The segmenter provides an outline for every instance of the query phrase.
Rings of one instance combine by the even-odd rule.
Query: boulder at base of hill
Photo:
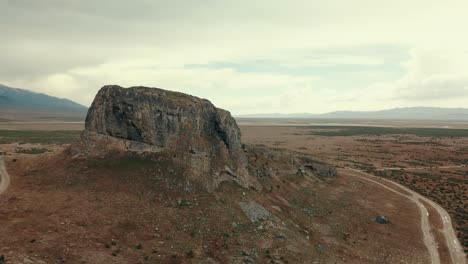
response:
[[[388,224],[391,222],[384,216],[377,216],[375,220],[376,223],[383,224]]]

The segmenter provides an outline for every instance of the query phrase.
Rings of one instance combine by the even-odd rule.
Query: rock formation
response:
[[[262,146],[251,147],[242,145],[239,127],[229,112],[215,107],[210,101],[185,94],[156,88],[138,87],[124,88],[114,85],[108,85],[100,90],[88,112],[84,131],[80,142],[71,148],[71,154],[75,157],[101,157],[123,153],[141,153],[148,154],[158,160],[168,161],[171,167],[181,171],[181,177],[189,185],[195,184],[209,191],[216,189],[222,181],[233,181],[247,188],[262,189],[263,181],[283,175],[300,173],[297,175],[327,177],[336,175],[336,170],[327,164],[313,160],[293,152],[273,150]]]
[[[71,151],[76,155],[82,154],[93,155],[103,154],[110,148],[138,152],[150,152],[171,157],[180,166],[186,169],[190,180],[200,183],[211,192],[223,181],[228,180],[234,181],[245,187],[259,187],[258,182],[247,173],[247,160],[241,144],[241,133],[235,121],[229,112],[215,107],[210,101],[185,94],[156,88],[138,87],[124,88],[114,85],[109,85],[102,88],[98,93],[87,115],[85,127],[80,144]]]

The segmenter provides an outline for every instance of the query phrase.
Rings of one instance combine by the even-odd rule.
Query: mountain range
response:
[[[87,107],[84,106],[67,99],[59,98],[40,93],[36,93],[28,90],[10,87],[0,84],[0,120],[5,121],[30,121],[34,120],[55,121],[83,121],[87,112]]]
[[[10,87],[0,84],[0,121],[84,121],[88,108],[68,99],[59,98],[40,93],[36,93],[25,89],[15,88]],[[395,108],[386,110],[374,111],[338,111],[321,114],[302,113],[288,114],[274,113],[243,115],[237,115],[236,118],[268,118],[301,119],[317,119],[382,120],[453,120],[468,120],[468,108],[448,108],[426,107],[407,107],[405,108]]]
[[[395,108],[386,110],[374,111],[338,111],[321,114],[300,113],[294,114],[282,114],[278,113],[266,114],[241,115],[235,117],[246,118],[293,118],[316,119],[352,119],[375,120],[468,120],[468,109],[464,108],[448,108],[426,107],[407,107],[405,108]]]

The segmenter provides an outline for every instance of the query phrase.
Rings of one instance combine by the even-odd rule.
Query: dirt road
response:
[[[430,167],[412,167],[408,168],[396,167],[389,167],[375,169],[378,171],[391,170],[420,170],[439,169],[446,169],[457,168],[461,168],[468,167],[467,165],[456,165],[452,166],[442,166],[436,167],[438,166]]]
[[[410,200],[416,204],[420,210],[421,214],[421,229],[423,233],[424,242],[430,254],[431,262],[433,264],[440,264],[441,262],[438,250],[438,246],[431,232],[431,225],[429,219],[429,213],[425,206],[420,202],[423,201],[436,209],[443,224],[443,232],[450,255],[453,264],[466,264],[466,256],[453,228],[449,214],[439,205],[431,200],[426,198],[404,186],[389,180],[382,178],[354,169],[342,169],[341,172],[345,174],[361,178],[371,182],[400,195]],[[402,190],[410,194],[403,193]]]
[[[3,159],[4,158],[0,156],[0,194],[2,194],[8,187],[10,183],[10,179],[5,166]]]

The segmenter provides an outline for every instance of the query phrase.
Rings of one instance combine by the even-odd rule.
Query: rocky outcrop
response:
[[[215,107],[210,101],[185,94],[156,88],[138,87],[124,88],[112,85],[101,88],[88,112],[84,131],[81,136],[81,141],[70,148],[73,157],[107,157],[120,154],[138,153],[157,161],[167,161],[170,168],[176,168],[179,173],[171,179],[183,184],[189,189],[196,185],[213,192],[222,181],[233,181],[247,188],[262,189],[268,180],[292,174],[313,177],[328,177],[336,175],[336,170],[329,165],[312,159],[308,156],[285,150],[275,150],[262,146],[246,146],[241,144],[241,134],[238,126],[229,112]]]
[[[391,222],[384,216],[377,216],[375,220],[376,223],[381,224],[388,224]]]
[[[321,181],[334,178],[337,174],[337,172],[335,168],[329,164],[313,159],[308,155],[284,149],[269,148],[269,147],[262,145],[252,145],[250,146],[245,146],[244,148],[248,158],[248,166],[250,174],[255,175],[256,178],[262,181],[274,178],[278,179],[283,177],[286,175],[294,175],[312,178]]]
[[[245,187],[260,188],[254,177],[250,177],[247,170],[247,159],[241,144],[241,134],[239,128],[229,112],[215,107],[210,101],[185,94],[156,88],[138,87],[124,88],[113,85],[102,87],[98,93],[88,113],[81,142],[71,150],[74,155],[103,155],[110,149],[139,152],[151,152],[170,157],[186,170],[188,179],[201,184],[210,191],[214,190],[221,182],[227,180],[236,182]]]

